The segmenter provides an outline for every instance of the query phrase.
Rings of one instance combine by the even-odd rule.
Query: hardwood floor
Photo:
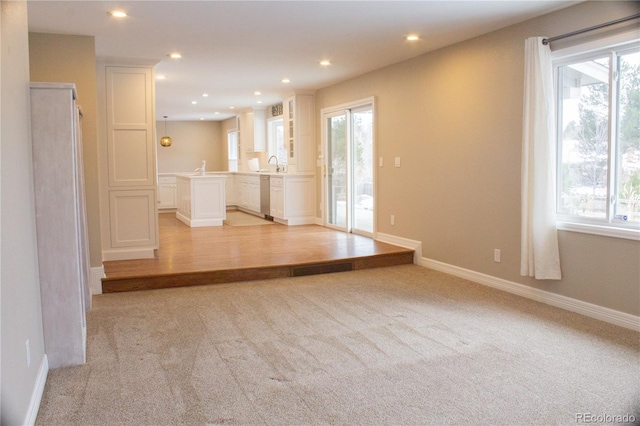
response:
[[[174,213],[159,214],[160,246],[153,259],[146,259],[104,262],[105,274],[102,283],[103,293],[209,284],[315,274],[413,263],[413,251],[352,234],[345,233],[314,225],[288,226],[277,224],[249,226],[231,226],[191,228],[176,219]]]

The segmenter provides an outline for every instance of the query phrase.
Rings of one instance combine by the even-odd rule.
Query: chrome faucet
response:
[[[270,164],[271,159],[274,158],[275,158],[276,162],[276,172],[278,173],[280,172],[280,168],[278,164],[278,159],[275,155],[271,155],[273,156],[269,157],[268,162],[266,163]]]
[[[193,171],[200,172],[201,177],[206,175],[206,160],[203,160],[202,165],[200,168],[197,168]]]

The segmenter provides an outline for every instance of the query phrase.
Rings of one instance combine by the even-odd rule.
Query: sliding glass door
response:
[[[366,104],[348,108],[343,108],[328,112],[323,112],[323,116],[326,152],[325,184],[326,192],[326,225],[337,229],[369,236],[374,236],[374,204],[373,147],[373,104]]]
[[[347,230],[347,200],[348,196],[347,167],[348,156],[347,147],[347,118],[346,113],[339,113],[335,115],[330,115],[325,118],[325,122],[327,126],[327,163],[326,168],[327,190],[327,224],[343,230]]]
[[[373,210],[374,206],[373,181],[373,111],[371,105],[351,110],[351,128],[352,132],[351,145],[352,154],[351,158],[352,176],[351,182],[352,188],[352,231],[367,234],[373,234]]]

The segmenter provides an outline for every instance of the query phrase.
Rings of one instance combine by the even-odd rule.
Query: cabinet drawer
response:
[[[159,176],[158,178],[158,182],[159,184],[168,183],[176,183],[176,177],[174,176]]]
[[[281,177],[276,177],[272,176],[270,179],[270,184],[271,186],[282,187],[283,185],[283,178]]]

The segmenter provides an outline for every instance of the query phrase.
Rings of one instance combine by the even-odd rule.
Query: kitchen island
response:
[[[204,177],[192,172],[180,173],[162,173],[158,175],[159,208],[176,211],[176,217],[189,226],[220,226],[221,221],[225,219],[222,209],[223,205],[228,209],[237,209],[264,218],[260,204],[260,176],[270,175],[270,210],[268,214],[274,221],[284,225],[303,225],[316,223],[315,210],[315,175],[311,173],[242,172],[217,171],[206,173]],[[199,180],[213,178],[224,179],[224,195],[217,195],[223,200],[222,205],[215,204],[217,214],[212,217],[203,216],[196,211],[193,186]],[[205,195],[210,203],[214,203],[213,194]],[[178,175],[182,181],[182,190],[178,191]],[[217,188],[218,192],[223,188]]]
[[[216,226],[222,226],[226,216],[225,175],[217,173],[210,173],[200,174],[186,173],[184,174],[176,174],[177,194],[177,207],[176,218],[191,227]]]

